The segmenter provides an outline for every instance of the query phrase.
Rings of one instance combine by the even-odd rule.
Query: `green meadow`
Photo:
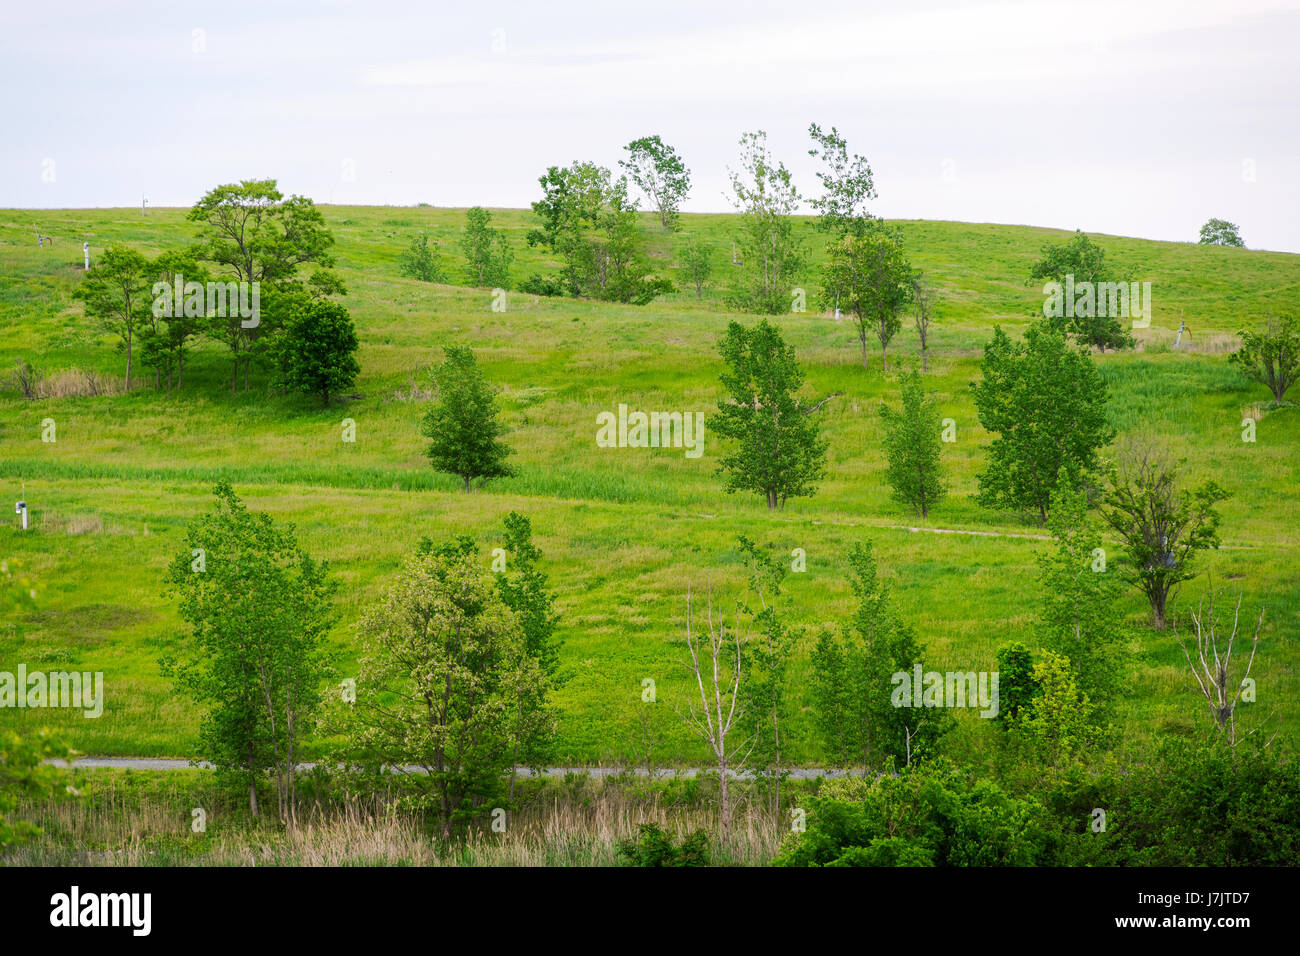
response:
[[[927,384],[958,437],[943,447],[951,493],[923,523],[889,499],[878,407],[897,400],[896,371],[919,363],[910,319],[891,347],[888,375],[875,349],[862,369],[854,326],[817,310],[815,270],[809,270],[809,311],[777,318],[803,365],[811,399],[835,395],[819,412],[830,447],[828,475],[817,494],[769,514],[759,496],[726,495],[715,471],[720,450],[707,418],[721,397],[716,340],[735,315],[723,304],[735,219],[725,215],[683,215],[681,233],[712,241],[717,263],[702,300],[689,288],[642,307],[509,293],[505,312],[493,312],[491,291],[401,278],[396,259],[420,229],[437,239],[452,281],[464,282],[456,241],[464,210],[324,206],[361,344],[357,387],[326,410],[308,397],[274,395],[264,373],[233,394],[225,349],[206,341],[191,359],[183,390],[168,392],[143,381],[128,394],[26,400],[6,381],[0,385],[0,484],[5,488],[0,554],[34,581],[36,606],[0,623],[0,669],[103,671],[106,693],[103,717],[85,720],[78,712],[0,710],[0,728],[56,727],[74,748],[92,755],[191,756],[201,714],[161,676],[157,662],[184,634],[162,572],[183,544],[184,525],[210,506],[213,481],[226,477],[249,506],[295,525],[304,548],[328,562],[341,585],[333,643],[342,674],[356,672],[355,620],[378,597],[421,537],[475,536],[487,562],[510,510],[529,516],[558,600],[566,682],[557,695],[561,763],[588,765],[638,762],[650,736],[657,763],[705,764],[706,752],[675,713],[693,693],[683,664],[686,594],[731,614],[745,582],[735,540],[742,533],[788,561],[793,548],[806,550],[807,571],[787,577],[786,618],[805,629],[794,668],[787,757],[798,764],[823,763],[808,705],[808,650],[821,628],[839,626],[852,613],[845,556],[852,543],[870,539],[896,602],[925,645],[927,668],[992,671],[997,648],[1025,633],[1033,620],[1041,529],[973,503],[988,436],[978,425],[969,387],[994,324],[1019,332],[1040,310],[1043,294],[1025,279],[1043,244],[1068,233],[1024,226],[899,221],[907,252],[940,294]],[[1093,236],[1133,279],[1152,281],[1153,317],[1133,353],[1097,355],[1119,434],[1151,433],[1183,459],[1191,482],[1213,478],[1233,494],[1222,506],[1222,546],[1173,600],[1179,617],[1213,585],[1243,592],[1243,611],[1267,608],[1255,670],[1259,697],[1238,718],[1294,748],[1300,716],[1300,405],[1269,408],[1269,393],[1227,365],[1236,332],[1300,298],[1300,255]],[[51,374],[73,367],[121,377],[126,359],[70,296],[81,277],[83,239],[94,254],[118,241],[151,255],[193,240],[184,210],[101,210],[0,210],[0,380],[22,358]],[[458,479],[431,471],[418,428],[429,386],[427,371],[447,345],[470,345],[499,394],[517,475],[462,493]],[[1158,735],[1200,733],[1211,721],[1172,632],[1149,630],[1143,598],[1132,588],[1124,593],[1131,654],[1115,719],[1123,754],[1140,755]],[[705,412],[704,456],[688,460],[681,449],[597,448],[596,415],[622,404],[641,410]],[[532,213],[498,209],[493,223],[512,235],[515,282],[556,265],[523,241]],[[990,723],[964,713],[942,747],[972,762],[992,758]],[[647,215],[641,221],[659,270],[676,279],[673,243]],[[12,509],[24,481],[33,528],[20,533]],[[646,711],[641,688],[646,677],[656,681],[658,704]],[[804,220],[808,249],[815,264],[823,238]],[[1244,418],[1256,419],[1256,441],[1242,441]],[[44,420],[53,419],[57,441],[41,441]],[[355,422],[355,442],[342,441],[344,418]],[[1172,348],[1180,320],[1193,336]],[[56,241],[39,249],[36,230]]]

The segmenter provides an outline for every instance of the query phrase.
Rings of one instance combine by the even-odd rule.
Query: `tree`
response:
[[[264,296],[298,286],[297,268],[308,263],[319,268],[308,284],[319,294],[343,294],[342,282],[331,273],[323,273],[335,264],[329,251],[335,240],[318,208],[309,198],[295,195],[285,199],[273,179],[265,179],[218,186],[203,196],[186,217],[201,226],[198,257],[212,262],[239,282],[258,283]],[[212,333],[229,347],[234,358],[232,393],[235,389],[241,364],[247,390],[249,370],[257,343],[271,336],[275,330],[263,323],[245,326],[243,318],[229,309],[226,317],[215,319]]]
[[[1237,367],[1251,380],[1267,386],[1273,394],[1275,404],[1281,404],[1288,390],[1300,376],[1300,322],[1292,315],[1285,315],[1280,318],[1270,318],[1260,332],[1238,331],[1242,344],[1241,348],[1229,355],[1229,362]]]
[[[1086,494],[1072,490],[1067,482],[1062,482],[1054,493],[1048,525],[1053,538],[1053,549],[1039,556],[1039,607],[1036,628],[1041,646],[1069,659],[1079,687],[1098,706],[1106,703],[1117,688],[1123,645],[1126,635],[1119,604],[1120,585],[1116,575],[1107,568],[1098,528],[1088,519]]]
[[[1249,658],[1240,679],[1230,677],[1230,666],[1234,645],[1237,637],[1242,598],[1239,593],[1233,612],[1232,624],[1221,654],[1220,645],[1222,637],[1215,619],[1214,596],[1211,590],[1207,609],[1203,600],[1197,611],[1191,612],[1198,655],[1196,663],[1192,661],[1185,642],[1175,629],[1177,640],[1199,689],[1207,701],[1217,730],[1225,735],[1230,746],[1236,745],[1235,724],[1235,710],[1250,680],[1250,673],[1256,655],[1264,614],[1261,606],[1252,640]]]
[[[504,546],[506,570],[497,574],[498,591],[504,604],[518,616],[522,630],[525,651],[535,662],[545,681],[535,684],[522,684],[516,690],[516,740],[512,762],[539,769],[552,752],[554,743],[554,718],[547,706],[547,693],[559,685],[559,641],[555,633],[559,617],[554,611],[555,596],[549,589],[546,572],[539,566],[543,553],[533,544],[531,524],[524,515],[511,511],[504,520],[505,532]]]
[[[908,764],[931,747],[951,727],[952,717],[935,711],[893,706],[891,677],[900,671],[910,675],[921,656],[914,632],[899,619],[891,604],[888,589],[879,579],[870,541],[854,545],[849,552],[850,586],[858,604],[852,621],[838,635],[827,629],[820,635],[811,655],[814,717],[829,757],[836,766],[880,767],[891,757]]]
[[[980,424],[996,436],[988,447],[988,467],[978,475],[978,501],[984,506],[1034,513],[1045,524],[1053,494],[1064,471],[1075,488],[1098,466],[1098,450],[1111,440],[1115,433],[1106,416],[1107,387],[1086,352],[1070,346],[1063,335],[1037,323],[1027,329],[1022,343],[1013,343],[999,325],[983,353],[981,382],[972,384]]]
[[[511,476],[514,471],[504,462],[511,449],[498,439],[505,429],[497,420],[497,403],[492,389],[485,380],[469,347],[444,347],[446,361],[432,372],[438,394],[422,420],[421,433],[432,440],[426,452],[435,470],[460,476],[468,493],[471,479]]]
[[[1046,650],[1034,666],[1033,679],[1039,690],[1013,729],[1021,733],[1040,763],[1058,771],[1078,754],[1099,740],[1103,730],[1093,721],[1096,709],[1085,692],[1078,687],[1075,668],[1069,658]]]
[[[1123,323],[1129,316],[1110,315],[1111,307],[1104,307],[1100,287],[1121,281],[1111,275],[1111,269],[1106,263],[1104,250],[1081,231],[1063,243],[1046,243],[1042,248],[1042,258],[1030,271],[1030,280],[1044,280],[1064,284],[1070,281],[1074,287],[1090,282],[1094,297],[1092,308],[1074,309],[1073,317],[1052,315],[1047,318],[1054,330],[1075,336],[1079,342],[1104,352],[1108,347],[1116,350],[1133,347],[1133,338]],[[1129,301],[1126,295],[1122,301]]]
[[[779,814],[781,805],[781,785],[788,772],[782,765],[782,724],[787,712],[786,685],[789,659],[796,637],[777,610],[786,569],[742,534],[738,541],[749,576],[749,590],[758,606],[741,603],[741,611],[749,617],[751,638],[748,644],[748,675],[741,688],[745,713],[754,727],[750,761],[760,782],[766,785],[773,814]]]
[[[928,336],[931,323],[934,317],[935,295],[933,288],[919,270],[911,277],[911,300],[915,309],[914,323],[919,337],[923,373],[928,371]]]
[[[278,356],[282,385],[290,389],[319,396],[324,406],[329,407],[332,396],[354,384],[360,369],[355,357],[359,344],[354,325],[346,308],[338,303],[300,295],[295,297],[295,306],[291,317],[286,322]]]
[[[883,404],[880,411],[885,430],[884,443],[889,464],[886,477],[893,490],[893,499],[917,511],[924,520],[932,506],[944,497],[946,492],[940,460],[940,436],[941,424],[938,410],[925,395],[920,376],[915,370],[901,380],[901,409],[897,411]]]
[[[662,227],[666,229],[675,225],[681,204],[690,189],[690,172],[674,148],[662,142],[658,135],[636,139],[624,147],[629,159],[619,161],[619,165],[626,170],[632,181],[646,196],[659,214]]]
[[[775,315],[787,312],[791,308],[793,286],[804,262],[800,241],[794,230],[794,214],[798,207],[800,196],[790,173],[782,163],[774,162],[767,147],[766,133],[762,130],[742,135],[740,171],[729,169],[734,206],[741,214],[738,242],[742,255],[742,275],[730,298],[733,305],[744,310]]]
[[[1210,218],[1201,228],[1198,243],[1205,245],[1218,245],[1244,248],[1244,243],[1239,234],[1237,225],[1222,219]]]
[[[823,294],[853,316],[858,329],[863,367],[867,368],[867,339],[869,331],[874,334],[882,349],[882,367],[887,371],[887,346],[901,326],[900,313],[910,298],[912,270],[896,237],[877,230],[863,235],[847,234],[828,246],[828,258],[823,267]]]
[[[399,255],[398,260],[399,273],[403,276],[431,283],[441,283],[445,281],[445,274],[437,252],[437,241],[430,250],[428,237],[423,231],[413,237],[408,248]]]
[[[732,320],[719,346],[726,368],[720,380],[728,395],[719,405],[713,428],[721,437],[739,441],[739,449],[722,457],[717,470],[726,476],[727,493],[747,490],[762,493],[770,510],[783,509],[787,498],[811,496],[825,472],[827,443],[820,437],[817,422],[809,414],[812,410],[796,395],[804,380],[792,348],[785,343],[778,329],[763,319],[751,330]]]
[[[680,715],[690,728],[707,743],[719,774],[719,821],[724,841],[730,836],[731,811],[730,794],[730,773],[743,768],[747,755],[741,757],[740,752],[746,742],[727,744],[738,719],[744,721],[743,708],[738,708],[743,696],[740,690],[742,675],[742,642],[739,613],[730,639],[726,633],[726,623],[723,617],[714,625],[711,590],[709,591],[706,621],[708,647],[694,634],[691,610],[691,595],[687,594],[686,627],[686,642],[690,657],[687,667],[694,679],[701,703],[701,710],[697,713],[692,702],[688,706],[688,713]]]
[[[131,389],[133,349],[136,332],[149,323],[150,307],[149,294],[151,274],[149,262],[143,255],[123,245],[113,244],[107,248],[73,293],[73,297],[82,301],[88,316],[99,321],[105,329],[118,337],[126,354],[126,389]]]
[[[1102,513],[1108,525],[1119,534],[1125,545],[1124,575],[1148,598],[1154,628],[1164,629],[1169,596],[1180,583],[1195,576],[1194,558],[1199,552],[1219,546],[1218,530],[1220,518],[1215,506],[1230,495],[1211,479],[1193,490],[1181,488],[1180,465],[1149,440],[1138,439],[1122,449],[1102,500]]]
[[[517,704],[521,687],[545,687],[546,677],[526,650],[520,616],[506,605],[490,572],[481,565],[476,552],[453,547],[423,551],[410,558],[381,601],[364,612],[357,629],[364,648],[349,739],[354,753],[370,766],[385,766],[404,773],[412,765],[424,771],[410,777],[426,793],[416,802],[436,811],[444,840],[450,837],[454,825],[482,813],[494,799],[503,798],[518,732]]]
[[[823,195],[810,201],[812,206],[821,216],[816,226],[836,238],[841,238],[846,234],[861,237],[878,225],[878,221],[866,208],[867,201],[876,198],[872,172],[866,158],[856,153],[850,158],[846,142],[834,126],[826,133],[814,122],[808,130],[816,146],[809,150],[809,155],[822,160],[826,169],[816,174],[823,187]]]
[[[540,180],[545,197],[531,205],[542,221],[541,229],[529,230],[528,245],[546,245],[564,261],[564,279],[572,295],[583,295],[602,300],[645,304],[673,287],[668,280],[652,275],[640,249],[635,203],[628,199],[626,176],[613,180],[609,170],[596,164],[576,162],[567,168],[551,167]]]
[[[162,370],[166,370],[169,390],[175,375],[177,389],[182,386],[186,357],[190,350],[189,342],[204,333],[211,321],[208,315],[206,293],[201,301],[184,296],[178,301],[174,294],[176,284],[194,282],[205,286],[211,275],[194,259],[194,249],[163,252],[149,266],[154,296],[150,324],[141,329],[141,355],[143,364],[155,369],[156,387],[161,387]]]
[[[471,281],[480,288],[510,288],[509,273],[513,255],[505,233],[491,226],[491,213],[486,209],[477,206],[467,210],[465,227],[460,241],[462,250],[468,265]]]
[[[213,489],[218,502],[212,511],[189,524],[185,546],[170,563],[165,581],[179,597],[179,615],[191,627],[191,639],[179,658],[165,657],[161,662],[164,674],[174,677],[177,689],[208,708],[199,725],[200,754],[224,776],[242,779],[248,788],[251,813],[258,814],[257,783],[269,770],[275,774],[281,819],[292,824],[296,818],[295,772],[302,739],[307,736],[320,702],[320,687],[329,670],[322,643],[333,621],[332,599],[336,589],[324,563],[317,563],[299,548],[292,525],[277,526],[267,513],[250,513],[224,479]]]
[[[680,253],[680,268],[695,287],[697,294],[697,299],[702,298],[702,291],[712,272],[712,250],[707,244],[692,236],[682,247]]]

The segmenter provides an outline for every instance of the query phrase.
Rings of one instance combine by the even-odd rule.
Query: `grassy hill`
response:
[[[794,671],[794,693],[806,701],[808,644],[820,627],[845,620],[851,610],[844,557],[852,543],[870,537],[899,607],[926,647],[927,668],[992,670],[995,651],[1032,621],[1039,529],[977,507],[971,499],[988,437],[978,425],[968,386],[994,323],[1019,330],[1039,312],[1043,296],[1025,279],[1043,244],[1067,233],[1028,227],[916,221],[898,223],[913,263],[927,272],[941,295],[928,386],[958,427],[958,442],[943,447],[953,491],[923,524],[889,501],[877,407],[897,398],[894,378],[860,366],[853,326],[812,312],[779,317],[817,398],[840,392],[821,412],[830,444],[829,474],[817,496],[770,515],[759,498],[722,494],[707,414],[719,401],[717,338],[732,317],[715,286],[701,301],[685,290],[643,308],[510,294],[506,313],[492,313],[488,291],[401,279],[396,258],[419,229],[437,238],[454,271],[463,209],[323,207],[362,344],[357,392],[326,411],[307,398],[271,396],[263,377],[232,395],[229,362],[220,346],[205,343],[190,364],[184,390],[27,400],[0,385],[0,482],[15,500],[24,479],[34,530],[0,527],[0,557],[17,558],[38,583],[38,608],[17,622],[0,622],[0,668],[103,670],[108,701],[98,721],[51,709],[41,716],[84,752],[180,756],[192,751],[199,714],[160,676],[156,662],[182,629],[160,582],[188,520],[209,507],[212,480],[226,476],[250,506],[296,524],[306,550],[329,561],[343,585],[335,641],[344,674],[355,665],[353,625],[423,535],[473,534],[488,549],[500,541],[500,518],[513,509],[529,515],[559,601],[567,684],[558,694],[562,758],[575,763],[624,762],[643,746],[641,681],[653,677],[660,691],[650,728],[663,761],[702,762],[704,753],[669,707],[686,703],[683,630],[686,589],[730,607],[743,583],[734,541],[741,532],[782,555],[804,547],[809,569],[788,579],[788,615],[808,631]],[[1222,508],[1224,548],[1204,561],[1216,583],[1242,587],[1248,608],[1264,602],[1268,615],[1255,671],[1260,691],[1243,720],[1267,723],[1293,746],[1300,726],[1300,407],[1266,410],[1267,390],[1244,381],[1224,360],[1236,330],[1299,298],[1300,255],[1095,236],[1130,276],[1154,283],[1152,328],[1138,331],[1138,352],[1096,357],[1111,390],[1111,414],[1121,433],[1152,432],[1183,457],[1195,482],[1212,476],[1234,494]],[[25,358],[51,372],[76,367],[121,376],[125,361],[69,297],[79,278],[83,236],[95,252],[118,240],[151,254],[188,243],[194,233],[182,210],[0,210],[0,371]],[[472,345],[489,379],[498,384],[518,475],[469,494],[427,466],[418,429],[427,369],[449,344]],[[1139,752],[1156,734],[1192,732],[1209,721],[1172,634],[1147,630],[1143,603],[1134,591],[1123,604],[1134,631],[1132,666],[1117,716],[1126,749]],[[595,446],[596,415],[623,402],[635,409],[706,412],[705,455],[692,461],[678,449],[602,449]],[[682,230],[715,243],[717,285],[728,281],[732,216],[687,216]],[[518,279],[554,265],[522,242],[532,214],[501,209],[495,223],[513,234]],[[809,764],[822,758],[806,706],[790,721],[790,757]],[[993,730],[965,714],[944,745],[979,759]],[[652,254],[672,276],[672,244],[645,216]],[[891,366],[915,363],[916,335],[906,328],[891,347]],[[1191,348],[1170,349],[1181,316],[1195,333]],[[1194,603],[1205,590],[1205,576],[1185,587],[1176,605]],[[1241,420],[1259,416],[1257,442],[1241,442]],[[1001,533],[1011,537],[906,530],[923,527]],[[340,441],[343,418],[356,421],[356,443]],[[39,439],[46,418],[57,422],[57,443]],[[15,726],[22,712],[0,709],[0,727]],[[814,261],[820,237],[804,222]],[[56,242],[38,249],[36,229]]]

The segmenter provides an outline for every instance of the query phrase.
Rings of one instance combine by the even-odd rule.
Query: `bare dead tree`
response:
[[[25,360],[18,360],[11,374],[11,383],[23,396],[27,400],[34,400],[37,396],[37,390],[42,376],[40,371]]]
[[[707,614],[708,648],[693,633],[691,594],[687,595],[686,643],[690,654],[690,662],[687,666],[695,678],[703,710],[697,715],[692,701],[688,706],[688,714],[677,713],[710,747],[719,773],[720,821],[724,841],[730,836],[731,812],[729,774],[742,769],[749,753],[737,757],[745,742],[728,748],[728,739],[738,717],[743,717],[743,707],[738,714],[740,684],[742,671],[739,609],[731,637],[727,636],[725,620],[720,619],[715,627],[710,587]],[[731,674],[723,675],[728,668]],[[732,656],[729,662],[723,659]]]
[[[1230,745],[1235,745],[1235,708],[1241,697],[1255,659],[1264,612],[1261,606],[1254,633],[1249,659],[1244,674],[1235,682],[1230,679],[1230,662],[1239,628],[1239,617],[1242,599],[1238,592],[1231,628],[1223,655],[1219,651],[1214,612],[1214,598],[1211,590],[1207,609],[1203,598],[1198,610],[1190,613],[1194,626],[1198,656],[1197,662],[1193,663],[1185,642],[1175,629],[1175,636],[1201,691],[1208,703],[1217,728],[1226,734]]]

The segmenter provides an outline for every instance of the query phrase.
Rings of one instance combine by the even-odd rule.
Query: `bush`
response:
[[[528,294],[552,297],[565,296],[565,286],[559,279],[551,277],[544,277],[539,274],[534,273],[519,286],[519,291]]]
[[[638,838],[618,841],[617,847],[618,865],[637,867],[702,867],[710,865],[710,859],[707,834],[701,829],[685,836],[677,846],[657,823],[644,823],[639,825]]]

